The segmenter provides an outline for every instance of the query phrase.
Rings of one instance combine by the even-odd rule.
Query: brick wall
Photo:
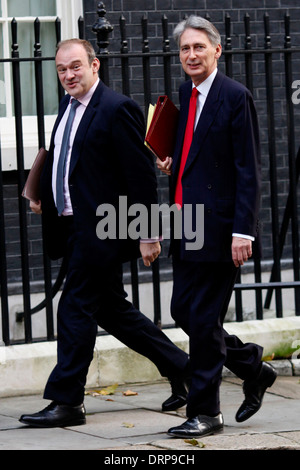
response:
[[[244,24],[244,17],[246,13],[250,14],[252,47],[264,48],[264,13],[268,13],[270,21],[271,46],[283,48],[284,42],[284,14],[288,11],[291,18],[292,46],[300,46],[300,3],[290,0],[214,0],[105,0],[106,17],[114,28],[110,38],[109,51],[119,51],[121,46],[120,41],[119,19],[122,14],[126,18],[128,47],[130,52],[142,52],[141,17],[147,14],[149,47],[151,51],[162,51],[162,35],[161,18],[164,13],[168,18],[171,50],[176,51],[176,45],[171,38],[173,27],[187,14],[207,15],[218,28],[224,41],[225,30],[224,21],[225,15],[229,14],[232,20],[232,49],[243,48],[245,39]],[[266,94],[264,74],[264,59],[262,55],[256,58],[254,65],[255,79],[253,92],[259,116],[263,158],[263,188],[261,213],[264,259],[272,260],[272,248],[269,170],[268,132],[267,127],[268,118],[265,98]],[[279,220],[281,221],[289,187],[288,172],[287,121],[285,110],[284,67],[282,54],[275,54],[273,58],[273,74],[275,102],[276,142],[278,177],[278,197],[280,208]],[[21,281],[21,267],[19,249],[18,206],[17,208],[15,178],[11,175],[4,175],[5,189],[6,230],[8,262],[8,276],[10,282],[16,283]],[[29,214],[29,246],[31,271],[31,280],[38,283],[43,277],[40,234],[37,218]],[[92,31],[92,27],[97,18],[97,6],[99,2],[95,0],[84,0],[85,34],[96,46],[95,35]],[[142,71],[139,60],[131,66],[131,77],[132,97],[143,106],[143,94]],[[151,84],[154,102],[157,95],[163,92],[162,67],[161,62],[157,61],[151,67]],[[177,91],[179,83],[184,79],[178,59],[174,57],[172,68],[172,84],[174,91],[174,100],[177,104]],[[110,86],[121,92],[120,66],[116,63],[110,72]],[[160,201],[168,201],[168,178],[157,172],[158,177]],[[243,61],[234,57],[233,66],[234,78],[244,83],[245,77]],[[295,105],[296,149],[299,145],[300,105]],[[164,243],[161,265],[167,269],[170,265],[167,257],[168,243]],[[300,79],[298,75],[300,54],[295,54],[293,67],[294,79]],[[291,235],[289,232],[283,257],[291,258]],[[220,69],[224,71],[224,57],[220,63]],[[54,265],[54,278],[58,268]]]
[[[209,18],[221,32],[224,50],[225,28],[225,16],[229,15],[231,19],[231,45],[233,49],[244,48],[245,38],[244,19],[246,12],[250,17],[252,48],[263,48],[265,43],[264,18],[266,12],[269,16],[271,43],[273,48],[283,48],[285,32],[284,25],[284,15],[288,12],[291,19],[291,28],[292,46],[300,47],[300,4],[291,0],[254,0],[250,2],[245,0],[137,0],[106,0],[105,5],[107,19],[114,28],[110,38],[109,50],[113,52],[121,50],[119,22],[121,14],[126,18],[128,48],[130,52],[142,52],[142,38],[141,19],[145,14],[148,19],[148,37],[150,51],[161,51],[163,46],[161,21],[162,15],[166,15],[168,19],[171,50],[177,50],[172,37],[173,28],[185,15],[196,14]],[[266,104],[266,93],[264,56],[254,57],[254,86],[253,93],[258,112],[261,132],[263,189],[261,215],[264,259],[272,259],[272,222],[270,202],[268,123],[268,116]],[[289,187],[288,168],[287,125],[284,78],[284,65],[283,54],[273,54],[273,75],[276,140],[279,214],[279,221],[281,222]],[[92,41],[97,49],[95,35],[91,30],[96,19],[97,1],[85,0],[86,37]],[[143,106],[142,69],[136,62],[132,67],[132,97]],[[159,76],[159,62],[151,63],[151,77],[152,97],[154,103],[158,94],[163,93],[162,70]],[[243,83],[246,81],[243,57],[235,56],[233,60],[233,78]],[[173,76],[174,100],[177,105],[177,91],[180,81],[184,79],[178,59],[174,58],[172,69]],[[121,92],[119,68],[116,66],[111,68],[109,85]],[[158,173],[160,195],[163,200],[167,197],[167,179]],[[296,134],[296,151],[300,143],[297,133],[300,122],[300,105],[294,106]],[[294,54],[293,59],[294,80],[299,79],[298,75],[300,54]],[[291,256],[291,237],[289,232],[284,253],[285,258]],[[225,70],[224,57],[220,59],[219,68]]]
[[[120,37],[118,25],[120,16],[124,15],[128,26],[128,46],[131,51],[141,50],[141,17],[146,14],[149,21],[149,29],[150,49],[157,50],[161,49],[161,42],[162,34],[160,24],[162,15],[166,14],[169,20],[170,30],[186,15],[195,14],[202,16],[209,15],[210,20],[214,23],[224,37],[225,33],[224,22],[225,14],[229,14],[234,22],[232,47],[242,47],[244,40],[244,14],[249,13],[252,24],[252,35],[255,47],[264,42],[263,16],[267,12],[270,18],[272,41],[273,46],[282,46],[283,27],[282,20],[285,13],[290,12],[294,45],[300,45],[300,31],[299,27],[300,13],[300,4],[292,0],[238,0],[105,0],[104,4],[107,12],[106,17],[114,28],[111,38],[110,50],[118,50]],[[90,31],[97,17],[96,12],[99,1],[93,0],[84,0],[84,14],[86,22],[86,33],[90,40],[96,36]]]

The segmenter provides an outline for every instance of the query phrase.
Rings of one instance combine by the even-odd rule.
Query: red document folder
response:
[[[158,97],[154,112],[146,134],[145,142],[146,144],[160,160],[164,161],[168,155],[172,157],[173,154],[176,136],[179,112],[177,108],[173,103],[166,95],[163,95]]]
[[[48,152],[43,148],[41,148],[38,153],[33,164],[26,181],[24,188],[22,192],[22,196],[37,203],[40,199],[40,178],[46,157]]]

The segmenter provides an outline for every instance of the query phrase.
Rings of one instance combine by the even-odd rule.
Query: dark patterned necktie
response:
[[[61,149],[59,157],[57,169],[56,186],[56,205],[59,216],[63,211],[65,206],[64,197],[64,180],[66,159],[68,151],[71,130],[77,107],[80,105],[80,102],[72,98],[70,112],[66,123],[62,140]]]

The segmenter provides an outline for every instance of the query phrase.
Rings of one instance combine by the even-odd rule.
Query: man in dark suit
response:
[[[162,406],[167,410],[175,409],[184,402],[186,393],[185,382],[188,372],[188,355],[172,343],[167,336],[127,300],[122,281],[121,263],[135,258],[141,254],[145,265],[150,266],[160,253],[160,244],[157,238],[141,240],[111,234],[106,238],[97,228],[105,214],[97,209],[104,204],[115,209],[117,222],[125,215],[119,213],[119,197],[127,198],[128,207],[138,203],[150,211],[151,205],[157,203],[156,181],[153,158],[144,145],[145,128],[142,112],[134,101],[109,89],[99,80],[98,73],[100,64],[89,42],[75,39],[61,42],[57,48],[56,65],[59,79],[67,94],[62,101],[52,135],[49,151],[41,179],[41,204],[30,203],[33,211],[42,214],[44,236],[49,255],[53,259],[65,256],[68,262],[67,274],[58,309],[58,361],[48,380],[43,397],[52,400],[51,404],[38,413],[21,416],[20,421],[31,426],[46,427],[80,425],[86,421],[83,403],[86,376],[92,359],[98,324],[134,350],[150,359],[158,368],[162,376],[168,377],[173,387],[173,394]],[[67,128],[71,129],[66,150],[65,175],[59,180],[62,150],[65,146],[65,132]],[[75,117],[70,127],[68,118],[75,103]]]
[[[219,392],[223,364],[244,380],[245,399],[236,415],[237,421],[245,421],[260,408],[266,388],[272,385],[277,375],[270,365],[261,361],[262,348],[255,344],[244,344],[236,337],[228,334],[222,327],[239,267],[250,258],[258,237],[258,219],[260,192],[260,156],[257,118],[251,94],[244,86],[220,73],[216,67],[222,51],[220,36],[215,27],[208,21],[200,17],[192,16],[175,27],[174,34],[180,49],[180,59],[183,69],[191,78],[180,87],[180,113],[177,138],[173,159],[169,157],[163,162],[157,160],[158,168],[173,177],[172,198],[182,212],[182,219],[190,216],[190,206],[194,211],[198,204],[204,206],[204,227],[194,227],[195,233],[204,230],[204,244],[201,250],[190,249],[184,234],[181,240],[172,240],[171,247],[174,270],[174,285],[171,306],[172,316],[190,337],[191,383],[187,404],[187,422],[169,430],[169,434],[176,437],[189,437],[206,435],[223,430],[223,417],[220,411]],[[192,117],[193,101],[196,108]],[[190,144],[186,139],[190,132]]]

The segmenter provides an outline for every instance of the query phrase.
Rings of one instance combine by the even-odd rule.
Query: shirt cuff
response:
[[[252,241],[256,240],[255,239],[254,237],[247,235],[237,233],[233,233],[232,236],[243,238],[248,239]]]
[[[163,237],[161,235],[160,237],[156,237],[147,239],[140,239],[140,242],[143,243],[154,243],[158,241],[163,241]]]

